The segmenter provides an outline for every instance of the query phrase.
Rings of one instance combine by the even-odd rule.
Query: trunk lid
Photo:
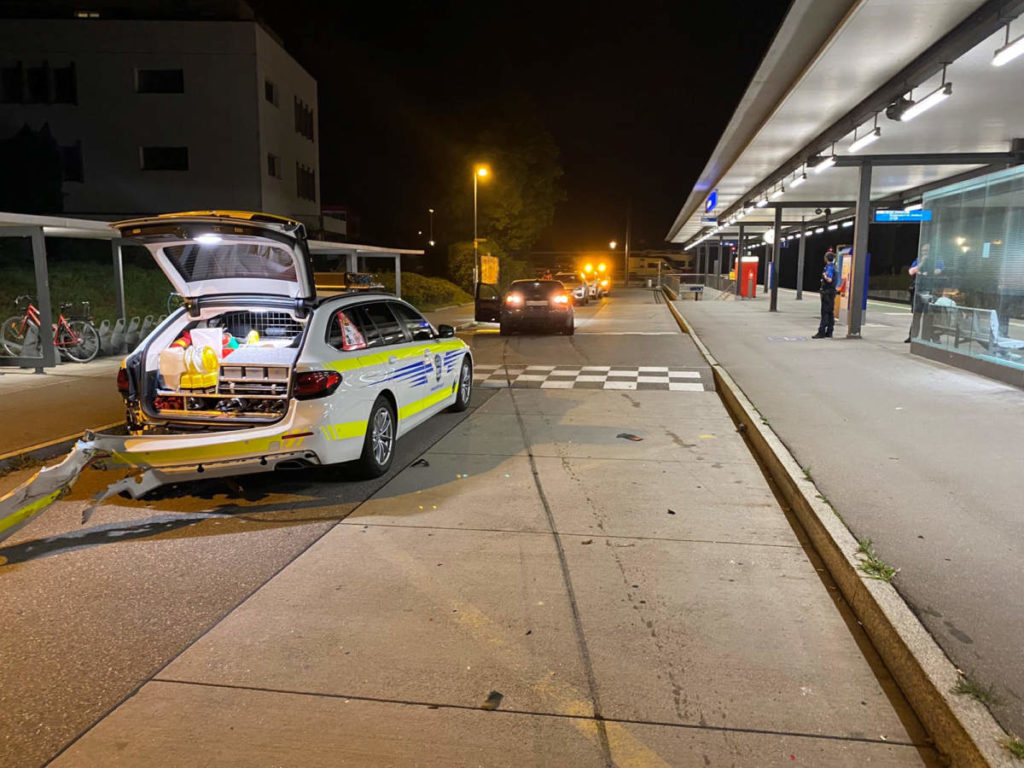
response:
[[[146,247],[178,293],[189,301],[216,295],[241,294],[276,296],[301,301],[312,301],[316,296],[312,265],[306,243],[304,226],[296,221],[266,214],[229,211],[197,211],[116,222],[111,225],[128,241]]]

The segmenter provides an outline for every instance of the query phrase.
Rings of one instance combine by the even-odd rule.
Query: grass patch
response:
[[[860,539],[857,552],[861,559],[858,568],[864,572],[868,577],[890,583],[899,569],[892,567],[879,558],[873,548],[873,543],[871,539]]]
[[[987,686],[968,675],[961,675],[952,689],[953,693],[959,695],[966,695],[988,706],[993,706],[1000,703],[1000,699],[994,690],[992,686]]]
[[[1004,748],[1008,750],[1012,756],[1020,759],[1024,759],[1024,741],[1016,737],[1008,737],[1003,743]]]

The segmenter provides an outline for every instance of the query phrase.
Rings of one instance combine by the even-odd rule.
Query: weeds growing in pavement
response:
[[[1003,746],[1016,758],[1024,759],[1024,741],[1016,737],[1009,737],[1004,741]]]
[[[868,577],[890,583],[892,579],[899,570],[887,564],[878,557],[873,548],[873,543],[871,539],[860,539],[857,552],[861,557],[861,561],[858,566]]]
[[[22,470],[36,467],[40,465],[40,461],[27,455],[22,455],[11,458],[4,466],[0,467],[0,477]]]
[[[968,675],[960,675],[952,690],[953,693],[960,695],[967,695],[988,706],[993,706],[1001,702],[991,685],[986,686]]]

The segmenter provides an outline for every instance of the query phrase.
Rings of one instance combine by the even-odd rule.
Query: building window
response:
[[[77,104],[77,81],[75,64],[71,63],[67,67],[53,69],[54,99],[55,103]]]
[[[158,170],[187,171],[189,167],[188,147],[141,147],[140,152],[141,166],[142,170]]]
[[[296,165],[297,187],[297,194],[299,198],[316,202],[316,189],[315,170],[298,163]]]
[[[62,170],[63,181],[84,182],[84,176],[81,143],[80,141],[73,145],[59,147]]]
[[[0,69],[0,103],[60,103],[77,104],[77,85],[75,65],[72,63],[65,67],[52,69],[46,61],[39,66],[25,68],[21,61]]]
[[[274,178],[281,179],[282,177],[282,166],[280,157],[272,153],[268,153],[267,158],[267,169],[268,175]]]
[[[51,103],[52,99],[51,90],[51,71],[49,65],[45,62],[40,66],[26,68],[26,76],[27,91],[26,96],[26,103]]]
[[[294,101],[295,113],[295,131],[311,141],[314,141],[314,116],[313,109],[305,104],[296,96]]]
[[[136,69],[136,92],[141,93],[184,93],[184,82],[183,69]]]
[[[75,18],[82,19],[95,19],[100,18],[100,13],[96,11],[82,10],[75,11]]]
[[[265,79],[265,100],[275,106],[279,106],[279,91],[277,85],[269,79]]]
[[[21,61],[12,65],[4,67],[0,71],[0,87],[2,87],[2,94],[0,94],[0,100],[5,103],[23,103],[24,99],[24,69]]]

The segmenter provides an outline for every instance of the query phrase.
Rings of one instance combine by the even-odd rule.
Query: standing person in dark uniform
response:
[[[912,339],[920,330],[922,315],[924,308],[924,301],[917,297],[917,274],[923,274],[924,263],[928,255],[928,244],[924,244],[919,257],[913,261],[907,272],[913,277],[909,290],[910,300],[912,311],[912,317],[911,328],[904,343],[910,343]]]
[[[838,278],[835,266],[835,253],[830,249],[824,254],[825,266],[822,275],[820,288],[821,306],[821,318],[818,331],[812,338],[829,338],[833,337],[834,321],[834,304],[838,282]]]

